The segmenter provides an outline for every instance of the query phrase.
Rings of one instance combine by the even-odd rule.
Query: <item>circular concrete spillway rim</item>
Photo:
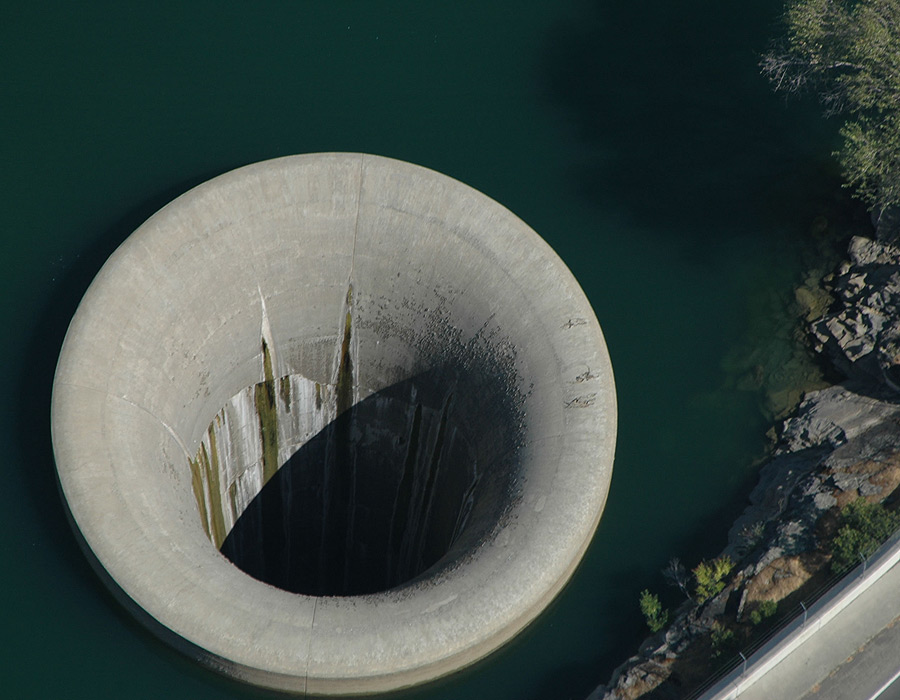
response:
[[[374,693],[425,682],[474,663],[513,637],[543,610],[571,577],[592,537],[604,507],[612,471],[616,425],[615,393],[611,366],[599,324],[577,281],[551,248],[523,222],[492,199],[449,177],[408,163],[370,155],[333,153],[292,156],[246,166],[213,179],[183,194],[144,223],[111,255],[84,296],[63,343],[52,392],[52,437],[61,491],[74,529],[101,578],[136,617],[179,650],[236,679],[289,692],[338,695]],[[278,374],[331,371],[326,348],[342,322],[349,283],[352,287],[360,325],[353,348],[361,373],[353,388],[356,402],[429,362],[417,339],[418,325],[439,306],[441,323],[462,339],[487,338],[507,349],[515,380],[522,439],[515,452],[515,475],[496,510],[503,516],[451,562],[440,562],[408,583],[380,593],[349,597],[313,597],[281,590],[245,575],[218,552],[203,527],[188,465],[215,416],[233,395],[261,380],[260,333],[271,342]],[[391,323],[371,322],[376,311]]]

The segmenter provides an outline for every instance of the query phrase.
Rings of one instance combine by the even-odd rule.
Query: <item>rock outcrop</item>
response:
[[[817,341],[817,350],[823,352],[836,367],[849,377],[868,384],[886,384],[895,390],[900,389],[900,316],[896,312],[900,298],[900,249],[891,243],[854,236],[849,247],[849,260],[843,263],[831,281],[834,303],[832,309],[812,324],[812,331]]]
[[[823,516],[862,496],[871,502],[882,502],[900,487],[900,270],[900,252],[891,218],[881,220],[875,238],[854,237],[849,244],[848,258],[822,285],[832,300],[823,313],[805,318],[815,350],[847,378],[844,382],[806,395],[794,414],[782,423],[778,442],[769,461],[761,469],[758,483],[749,496],[749,504],[731,527],[723,553],[738,563],[731,581],[719,595],[701,605],[688,601],[677,611],[668,629],[644,641],[639,651],[615,671],[611,680],[591,693],[590,700],[630,700],[654,691],[653,698],[679,697],[685,691],[684,679],[675,678],[673,670],[695,645],[710,647],[708,642],[727,606],[737,601],[736,619],[758,608],[762,601],[778,601],[797,590],[829,562],[830,556],[819,541]]]

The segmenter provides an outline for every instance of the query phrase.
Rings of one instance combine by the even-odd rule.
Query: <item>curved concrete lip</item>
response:
[[[180,650],[235,678],[271,688],[315,694],[364,694],[409,686],[453,672],[489,654],[533,620],[565,585],[589,544],[604,507],[612,471],[616,425],[614,380],[603,336],[590,305],[570,271],[540,237],[504,207],[462,183],[425,168],[377,156],[336,153],[286,157],[239,168],[192,189],[155,214],[116,250],[91,284],[70,325],[58,363],[52,399],[52,436],[61,490],[75,530],[102,579],[139,619]],[[428,362],[427,342],[414,334],[437,307],[458,338],[498,337],[511,350],[522,435],[501,519],[449,565],[436,565],[407,584],[381,593],[348,597],[314,597],[284,591],[251,578],[221,556],[203,529],[188,465],[213,418],[231,396],[261,380],[259,332],[271,339],[281,373],[309,370],[311,340],[338,335],[349,280],[362,315],[376,307],[407,329],[395,334],[373,325],[356,337],[355,353],[385,353],[367,366],[380,367],[399,353],[409,357],[381,377],[376,371],[353,386],[356,401]]]

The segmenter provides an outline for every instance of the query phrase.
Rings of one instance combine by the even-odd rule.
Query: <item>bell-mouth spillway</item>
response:
[[[540,237],[502,206],[456,180],[408,163],[370,155],[337,153],[286,157],[239,168],[189,191],[150,218],[112,254],[85,295],[67,333],[54,380],[52,432],[61,492],[78,539],[104,582],[138,618],[170,644],[225,674],[255,684],[298,693],[363,694],[421,683],[471,664],[506,642],[539,614],[567,582],[587,547],[602,513],[611,477],[616,427],[615,391],[608,353],[592,308],[571,273]]]
[[[207,536],[230,561],[255,578],[285,590],[312,595],[346,596],[380,592],[405,584],[440,561],[446,566],[500,523],[515,494],[518,449],[523,439],[522,399],[513,375],[512,349],[477,336],[464,343],[434,314],[415,346],[428,351],[431,368],[378,390],[358,403],[345,396],[356,384],[350,342],[354,312],[349,303],[343,336],[336,341],[331,383],[320,383],[297,374],[274,377],[271,338],[261,338],[263,380],[237,394],[215,415],[191,464],[193,490]]]

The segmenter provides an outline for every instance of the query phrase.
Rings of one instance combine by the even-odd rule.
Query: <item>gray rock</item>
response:
[[[823,511],[835,506],[837,503],[837,499],[831,494],[824,492],[814,493],[813,500],[817,509],[824,510]]]
[[[900,407],[893,403],[862,395],[842,385],[835,385],[826,389],[808,394],[799,408],[797,415],[785,421],[779,453],[795,453],[807,448],[826,445],[834,448],[865,432],[889,418],[900,414]]]
[[[871,496],[876,496],[882,494],[883,488],[868,481],[866,481],[860,485],[859,490],[860,495],[868,497]]]
[[[822,514],[838,504],[837,491],[884,497],[884,488],[872,482],[868,473],[858,467],[866,463],[879,465],[900,453],[900,325],[900,210],[878,220],[878,240],[855,237],[848,248],[849,261],[842,263],[833,282],[834,308],[820,317],[809,320],[809,328],[821,352],[852,381],[807,394],[794,415],[783,422],[780,441],[772,457],[761,469],[758,483],[749,496],[749,504],[730,529],[725,553],[740,563],[744,583],[781,557],[799,554],[816,549],[815,526]],[[641,652],[617,668],[610,683],[595,690],[591,700],[618,700],[617,689],[624,690],[652,678],[660,679],[661,661],[684,651],[695,639],[707,633],[718,615],[723,614],[729,593],[724,592],[702,606],[687,604],[676,613],[662,643],[642,645]],[[747,589],[737,589],[739,618],[746,602]]]
[[[852,439],[832,452],[824,462],[825,466],[836,471],[846,469],[867,460],[873,460],[884,454],[900,450],[900,430],[897,423],[900,407],[886,402],[873,402],[869,418],[874,420],[880,412],[881,418],[866,430],[856,434]]]
[[[892,265],[897,265],[900,260],[900,249],[894,241],[882,240],[878,238],[872,239],[860,236],[854,236],[848,246],[848,254],[853,265],[860,266],[873,265],[877,266]]]
[[[838,369],[849,377],[877,387],[886,387],[896,391],[900,388],[900,324],[895,311],[900,303],[900,247],[886,240],[853,237],[849,246],[848,253],[850,260],[841,266],[833,285],[835,308],[813,323],[810,330],[820,349],[828,356]]]

